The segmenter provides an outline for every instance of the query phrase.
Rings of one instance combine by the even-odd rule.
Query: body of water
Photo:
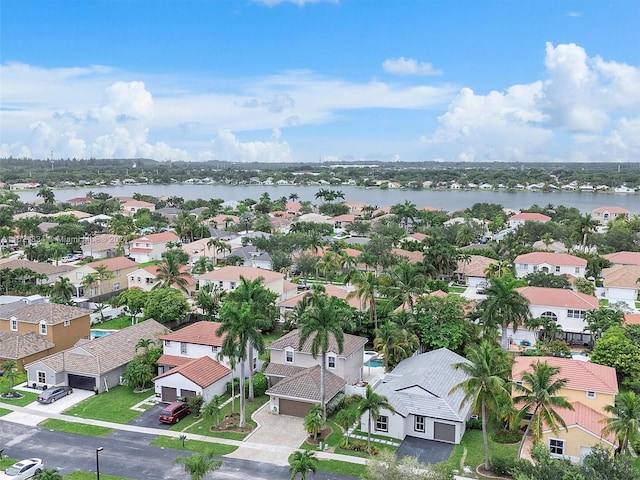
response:
[[[461,210],[480,202],[500,204],[504,207],[518,210],[528,208],[535,204],[542,206],[549,204],[578,208],[583,213],[590,212],[597,207],[614,206],[626,208],[634,214],[640,213],[640,194],[590,193],[571,192],[489,191],[433,190],[368,189],[349,186],[270,186],[256,185],[246,186],[173,184],[167,185],[149,184],[112,187],[86,187],[54,190],[56,200],[65,201],[75,197],[85,196],[88,191],[99,192],[106,192],[113,196],[131,196],[135,193],[157,197],[166,196],[182,197],[186,200],[219,198],[239,201],[249,198],[256,200],[265,192],[275,199],[295,193],[299,196],[299,201],[307,200],[316,203],[315,194],[322,188],[343,191],[346,201],[357,201],[380,207],[403,203],[407,200],[419,207],[432,207],[450,212]],[[32,201],[37,199],[37,190],[17,192],[23,201]]]
[[[91,339],[103,337],[115,332],[119,330],[114,330],[94,329],[90,329]]]
[[[383,366],[383,362],[382,359],[376,358],[372,358],[365,362],[364,361],[364,366],[375,367],[379,367]]]

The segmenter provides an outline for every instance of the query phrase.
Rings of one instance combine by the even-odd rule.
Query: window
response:
[[[145,280],[147,285],[151,284],[153,283],[153,279],[149,278],[146,278]]]
[[[113,284],[113,291],[117,291],[120,290],[120,284],[121,283],[117,282]]]
[[[425,417],[423,416],[415,416],[414,425],[414,431],[424,433],[425,431]]]
[[[137,277],[137,282],[141,282],[141,277]]]
[[[580,274],[580,267],[575,267],[575,271],[574,269],[575,274]]]
[[[224,288],[224,284],[223,281],[219,281],[218,284],[218,285],[221,289]]]
[[[536,272],[538,272],[539,267],[536,265],[533,266],[533,271]]]
[[[567,312],[567,318],[582,319],[584,319],[585,315],[585,311],[583,310],[575,310],[569,309]]]
[[[46,380],[46,372],[42,371],[37,371],[37,379],[38,383],[47,383]]]
[[[289,363],[293,363],[294,359],[294,353],[292,350],[289,350],[285,351],[285,362]]]
[[[130,281],[133,282],[135,282],[135,277],[131,276],[133,277],[130,277]],[[138,281],[139,283],[140,279],[138,276]]]
[[[167,347],[171,345],[171,341],[169,340],[164,340],[164,347],[165,345]]]
[[[10,320],[10,329],[13,331],[17,331],[18,329],[18,322],[16,317],[11,317]]]
[[[180,349],[181,354],[186,355],[187,353],[187,343],[183,342],[181,342]]]
[[[528,264],[522,264],[522,269],[524,270],[528,270]]]
[[[376,421],[375,430],[378,431],[384,432],[388,432],[388,418],[387,416],[381,415]]]
[[[594,391],[587,391],[586,393],[586,397],[592,399],[596,398],[596,392]]]
[[[560,272],[560,266],[555,266],[555,272],[558,273]]]
[[[121,270],[119,269],[115,271],[115,276],[118,277],[121,275]]]
[[[234,290],[236,287],[236,282],[230,282],[230,290]]]
[[[564,440],[556,439],[550,439],[549,442],[549,449],[551,454],[556,455],[563,455],[564,453]]]
[[[46,335],[47,333],[47,325],[45,321],[41,321],[40,324],[40,334]]]
[[[551,320],[555,322],[557,322],[557,315],[554,313],[550,311],[546,311],[539,316],[542,318],[543,318]]]
[[[65,320],[64,322],[64,326],[67,327],[70,325],[70,320]]]
[[[327,358],[327,368],[331,369],[335,369],[336,367],[336,357],[332,355],[329,355]]]

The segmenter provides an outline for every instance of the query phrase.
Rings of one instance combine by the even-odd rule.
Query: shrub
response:
[[[268,381],[266,376],[262,373],[258,373],[253,376],[254,386],[254,395],[257,397],[264,395],[268,388]],[[248,392],[248,380],[247,383],[247,394]]]
[[[470,419],[467,423],[467,427],[468,429],[472,429],[481,430],[482,428],[482,420],[479,418],[472,418],[474,419]]]
[[[239,388],[240,382],[239,378],[235,377],[233,378],[234,392],[236,394],[240,393],[239,392]],[[231,382],[227,382],[226,385],[226,391],[230,396],[232,392]]]
[[[340,444],[340,448],[347,450],[364,453],[368,453],[367,444],[368,442],[354,439],[349,440],[347,444],[347,438],[343,438]],[[371,449],[369,453],[373,455],[377,455],[380,451],[378,446],[372,444]]]
[[[495,431],[492,435],[492,440],[497,443],[506,444],[518,443],[522,438],[522,432],[502,429]]]
[[[327,417],[329,417],[338,409],[343,407],[345,398],[345,394],[343,392],[339,392],[332,400],[327,403],[326,407],[327,413]]]
[[[355,394],[344,397],[343,404],[343,408],[349,408],[350,406],[358,404],[362,399],[363,397],[357,394]]]
[[[192,414],[197,418],[200,414],[201,408],[204,403],[204,399],[202,395],[195,395],[195,396],[188,398],[188,402],[189,408]]]
[[[511,475],[511,471],[516,466],[517,460],[515,457],[497,456],[491,458],[491,464],[493,473],[498,475],[505,476]]]

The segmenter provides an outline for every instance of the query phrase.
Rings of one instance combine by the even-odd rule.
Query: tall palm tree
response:
[[[372,389],[370,385],[367,385],[365,395],[358,404],[358,412],[360,416],[364,415],[366,413],[368,417],[367,446],[369,451],[371,448],[371,426],[372,420],[377,421],[380,416],[382,409],[385,409],[392,413],[396,413],[395,409],[389,402],[386,396],[375,393]]]
[[[577,219],[574,224],[574,231],[577,237],[580,239],[582,247],[585,248],[588,240],[588,235],[595,231],[597,225],[597,221],[593,219],[590,213],[587,213]]]
[[[295,479],[299,473],[301,480],[306,480],[308,472],[316,473],[317,469],[317,461],[314,452],[307,450],[295,450],[289,459],[289,471],[291,480],[295,480]]]
[[[213,453],[194,453],[189,456],[183,456],[175,458],[175,463],[181,464],[188,475],[190,476],[191,480],[202,480],[208,472],[214,471],[220,468],[223,462],[214,459]]]
[[[627,452],[629,443],[637,441],[640,436],[640,395],[636,395],[634,391],[626,391],[618,395],[615,400],[615,405],[609,405],[605,406],[605,411],[613,416],[603,420],[606,424],[602,431],[603,434],[615,433],[619,441],[619,451],[623,453]]]
[[[184,293],[188,292],[187,286],[188,284],[189,273],[181,269],[184,265],[181,263],[180,252],[173,249],[169,249],[163,255],[164,261],[159,264],[158,263],[156,275],[157,282],[152,289],[170,287],[175,286]]]
[[[482,314],[482,320],[484,324],[490,328],[501,326],[502,332],[501,345],[506,351],[509,347],[508,330],[510,324],[515,332],[531,315],[529,308],[529,301],[515,289],[518,284],[517,280],[507,277],[503,278],[493,278],[486,290],[487,298],[481,302],[480,307]]]
[[[338,424],[344,431],[345,435],[345,444],[348,444],[349,438],[349,430],[355,423],[358,419],[358,410],[352,406],[348,408],[342,408],[336,413],[335,420]]]
[[[367,304],[369,308],[370,322],[374,324],[374,328],[378,329],[375,297],[377,290],[380,286],[380,280],[376,273],[371,271],[369,272],[357,272],[351,280],[352,284],[356,287],[355,291],[350,292],[347,296],[347,299],[358,298],[362,303]]]
[[[308,413],[304,418],[304,427],[309,434],[313,436],[314,442],[317,438],[318,434],[322,431],[323,427],[322,417],[323,413],[322,407],[319,405],[312,405],[309,409]]]
[[[7,380],[9,384],[9,391],[10,393],[16,383],[17,377],[18,379],[19,373],[17,363],[15,360],[8,360],[2,363],[2,369],[4,372],[4,376]]]
[[[521,453],[528,434],[533,426],[534,441],[541,439],[545,423],[556,435],[559,430],[559,425],[566,429],[566,424],[561,415],[557,411],[557,409],[573,410],[573,407],[565,397],[559,394],[569,380],[565,378],[557,378],[560,371],[559,367],[554,367],[545,362],[535,362],[532,366],[532,370],[522,373],[522,383],[515,383],[514,388],[522,394],[514,397],[514,404],[522,403],[522,410],[532,415],[520,446],[519,454]]]
[[[326,423],[326,380],[327,354],[334,340],[337,347],[337,353],[342,353],[344,344],[344,330],[351,327],[349,315],[342,309],[337,306],[335,297],[331,298],[315,290],[312,295],[310,305],[299,320],[299,350],[303,349],[304,345],[310,338],[311,342],[310,349],[315,360],[320,353],[321,359],[320,400],[323,411],[322,418],[323,428]]]
[[[60,298],[66,302],[70,301],[75,291],[75,287],[67,277],[58,277],[58,278],[53,285],[51,291],[52,296],[55,296]]]
[[[193,264],[192,269],[192,273],[198,275],[214,270],[214,265],[212,261],[208,258],[203,256],[197,259]]]
[[[383,273],[383,284],[380,288],[380,293],[384,296],[393,301],[394,306],[407,305],[412,308],[414,304],[414,297],[424,292],[425,280],[425,276],[421,273],[411,264],[407,262],[400,262],[392,267],[392,269]]]
[[[207,247],[213,249],[214,257],[213,261],[214,265],[217,263],[217,257],[219,253],[226,252],[230,253],[232,249],[229,244],[225,241],[217,238],[211,238],[207,243]]]
[[[414,204],[407,199],[403,204],[396,204],[391,206],[390,213],[394,215],[398,218],[399,222],[406,230],[410,224],[414,224],[415,220],[418,215],[418,210]]]
[[[404,329],[389,321],[387,321],[375,330],[374,347],[377,352],[382,355],[384,368],[387,372],[402,360],[411,356],[417,349],[419,345],[419,340],[416,335]]]
[[[480,344],[468,348],[466,352],[467,362],[454,363],[454,368],[462,371],[469,377],[452,388],[451,393],[461,389],[465,394],[460,406],[461,409],[469,400],[474,413],[481,416],[485,459],[485,470],[489,472],[491,468],[487,428],[487,420],[491,411],[496,411],[498,404],[498,399],[510,399],[509,384],[507,380],[511,375],[511,360],[506,352],[484,339]]]

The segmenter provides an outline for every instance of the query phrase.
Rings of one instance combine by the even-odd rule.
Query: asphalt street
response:
[[[100,438],[71,434],[0,421],[0,448],[5,447],[4,455],[19,459],[33,457],[39,457],[43,459],[47,468],[57,468],[63,476],[76,471],[96,472],[96,449],[101,446],[105,449],[99,453],[100,473],[119,476],[136,480],[187,480],[188,478],[181,466],[174,463],[176,457],[190,454],[185,451],[148,446],[155,436],[131,432],[117,431],[105,438]],[[247,479],[264,480],[290,480],[287,467],[222,457],[223,463],[220,469],[210,474],[205,478],[233,480]],[[319,472],[312,478],[319,480],[352,480],[356,477]]]

